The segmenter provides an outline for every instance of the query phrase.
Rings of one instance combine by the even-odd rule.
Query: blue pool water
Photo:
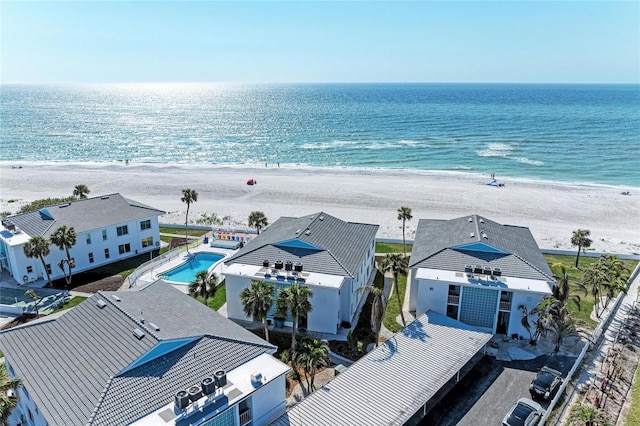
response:
[[[187,284],[193,282],[195,279],[195,274],[200,271],[208,269],[226,256],[215,253],[197,253],[186,262],[162,274],[163,278],[169,281],[183,283]]]

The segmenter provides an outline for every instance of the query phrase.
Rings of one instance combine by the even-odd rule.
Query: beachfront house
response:
[[[530,333],[522,326],[523,311],[518,308],[524,305],[529,312],[546,296],[551,295],[555,283],[552,273],[528,228],[501,224],[477,215],[471,215],[449,220],[419,220],[409,266],[410,309],[419,315],[430,310],[440,313],[490,333],[522,336],[528,338]]]
[[[9,216],[2,220],[0,230],[0,263],[20,285],[47,279],[46,268],[52,280],[64,277],[62,269],[58,266],[59,262],[67,259],[65,251],[52,244],[44,266],[39,258],[29,258],[25,255],[24,246],[33,236],[40,236],[48,240],[53,233],[61,226],[73,227],[77,235],[76,243],[70,250],[70,255],[74,264],[73,273],[85,271],[143,253],[152,252],[160,247],[158,217],[165,212],[126,198],[117,193],[49,206],[36,211]]]
[[[58,318],[15,328],[0,333],[0,344],[11,376],[21,378],[23,384],[19,389],[19,405],[12,413],[8,425],[55,426],[92,426],[133,425],[139,426],[234,425],[267,425],[285,411],[285,377],[290,368],[272,356],[277,348],[164,282],[157,281],[139,291],[99,292]]]
[[[358,289],[371,283],[375,275],[374,256],[377,225],[346,222],[328,214],[321,212],[301,217],[281,217],[258,236],[225,262],[224,274],[226,278],[227,310],[229,319],[252,320],[245,315],[239,295],[243,288],[250,287],[252,281],[263,280],[274,285],[274,299],[280,290],[290,287],[295,282],[312,289],[313,295],[310,301],[314,309],[307,317],[299,319],[299,326],[310,331],[336,334],[340,328],[349,329],[353,323],[362,304],[366,298],[366,292]],[[275,305],[269,313],[268,320],[274,320]],[[283,318],[285,327],[292,324],[292,318]]]

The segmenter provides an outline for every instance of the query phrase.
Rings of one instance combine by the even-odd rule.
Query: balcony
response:
[[[499,310],[504,311],[511,311],[511,302],[509,302],[501,301],[500,303]]]
[[[459,295],[449,295],[448,298],[448,304],[459,305],[459,301],[460,297]]]
[[[240,426],[248,425],[251,421],[251,412],[249,408],[245,408],[240,410],[239,418],[239,422]]]

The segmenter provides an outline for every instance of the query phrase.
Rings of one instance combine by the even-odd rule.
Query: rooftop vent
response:
[[[471,218],[472,217],[468,218],[468,222],[472,222],[474,220]]]
[[[101,199],[104,200],[109,199],[109,196],[102,196]]]
[[[251,374],[251,382],[254,387],[255,387],[259,386],[263,384],[264,377],[263,376],[260,372],[255,372]]]
[[[186,408],[187,408],[190,403],[189,395],[187,391],[188,390],[179,390],[175,395],[175,405],[177,409],[182,410]]]
[[[305,235],[308,235],[306,236],[310,235],[310,231],[308,228],[305,233]]]
[[[134,336],[139,340],[141,340],[143,337],[144,339],[145,334],[141,329],[137,328],[136,327],[133,331]]]
[[[215,384],[216,382],[214,377],[210,376],[203,379],[202,378],[201,384],[201,388],[204,395],[209,395],[215,392]]]
[[[297,229],[295,233],[298,234],[300,233],[301,229]]]
[[[470,238],[474,238],[475,237],[475,233],[471,232],[473,233],[470,233]]]
[[[480,223],[484,223],[484,220],[482,219],[479,220]]]
[[[156,331],[159,331],[160,329],[160,327],[153,323],[149,323],[148,325]]]
[[[112,297],[114,300],[120,302],[121,300],[122,299],[118,296],[114,294],[113,293]]]
[[[488,239],[488,235],[485,233],[483,233],[482,236],[484,239]]]
[[[315,217],[315,215],[313,215],[309,217],[311,218],[309,219],[313,220]]]
[[[96,302],[96,305],[101,309],[102,309],[107,306],[106,302],[100,299]]]
[[[319,219],[321,221],[325,220],[324,219],[324,216],[320,216]]]
[[[214,377],[216,382],[216,386],[221,388],[227,385],[227,379],[225,370],[220,369],[222,370],[218,370],[214,373]]]
[[[71,203],[64,203],[66,204],[62,204],[57,207],[62,208],[63,208],[67,207],[71,205]]]

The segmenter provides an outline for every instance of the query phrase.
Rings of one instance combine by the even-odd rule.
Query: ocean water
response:
[[[330,167],[429,170],[466,173],[497,174],[498,178],[505,177],[634,186],[640,186],[640,85],[420,84],[116,84],[108,85],[1,85],[0,90],[0,159],[4,161],[99,162],[202,163],[232,165],[267,165],[271,167]]]

